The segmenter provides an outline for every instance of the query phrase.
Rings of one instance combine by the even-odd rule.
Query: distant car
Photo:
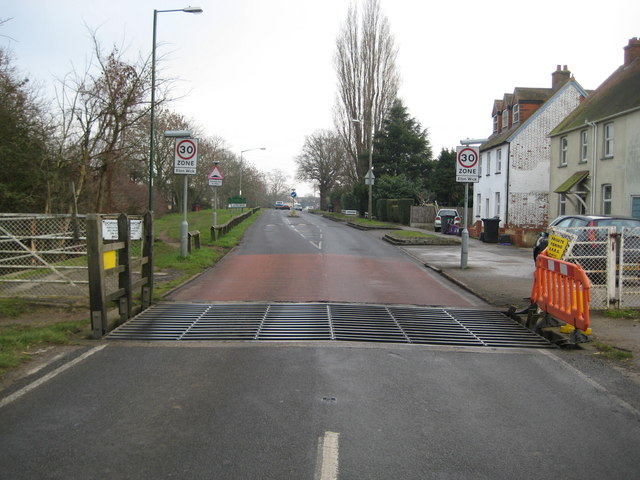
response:
[[[442,227],[442,217],[453,217],[453,224],[457,226],[461,226],[461,217],[456,209],[441,209],[437,212],[434,223],[434,228],[436,232],[441,231]]]
[[[275,204],[275,209],[282,209],[284,204],[284,202],[282,201],[276,201]]]
[[[640,219],[629,217],[624,217],[597,215],[565,215],[554,219],[549,225],[549,227],[560,228],[583,227],[604,227],[615,226],[618,232],[624,227],[636,228],[640,226]],[[541,232],[533,248],[533,256],[535,261],[540,252],[547,248],[549,236],[549,230]],[[587,253],[595,256],[600,255],[604,255],[605,252],[596,252],[592,250]],[[590,241],[586,238],[582,239],[578,239],[578,241]],[[579,256],[586,252],[577,251]]]
[[[290,210],[291,208],[289,204],[283,203],[283,205],[279,208],[282,210]]]
[[[302,211],[302,205],[299,203],[294,203],[294,209],[300,211]]]

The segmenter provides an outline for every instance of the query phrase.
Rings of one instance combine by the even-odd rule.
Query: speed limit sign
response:
[[[470,182],[475,183],[479,181],[479,147],[458,146],[456,150],[457,155],[456,168],[456,181],[459,182],[469,183]]]
[[[177,139],[175,145],[174,172],[176,174],[195,175],[197,166],[197,151],[198,139],[187,138],[185,139]]]

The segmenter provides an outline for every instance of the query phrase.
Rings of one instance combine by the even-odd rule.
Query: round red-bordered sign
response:
[[[478,161],[478,157],[477,153],[474,149],[470,148],[464,148],[458,152],[457,157],[458,164],[464,168],[472,168],[476,165]]]
[[[176,147],[176,154],[180,159],[185,160],[190,160],[194,158],[197,153],[197,145],[194,140],[188,139],[184,139],[177,142]]]

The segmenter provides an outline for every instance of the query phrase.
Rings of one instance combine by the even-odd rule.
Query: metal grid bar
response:
[[[548,341],[498,311],[432,308],[428,307],[390,307],[378,305],[344,304],[159,304],[150,308],[109,334],[106,339],[123,340],[221,340],[294,341],[332,340],[466,346],[547,348],[552,346]]]

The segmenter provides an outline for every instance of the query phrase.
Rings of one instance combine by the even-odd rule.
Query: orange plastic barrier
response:
[[[539,308],[556,318],[585,332],[589,329],[590,321],[589,311],[590,293],[590,282],[584,270],[578,265],[547,257],[546,250],[537,257],[533,288],[531,296],[532,303],[537,303]]]

